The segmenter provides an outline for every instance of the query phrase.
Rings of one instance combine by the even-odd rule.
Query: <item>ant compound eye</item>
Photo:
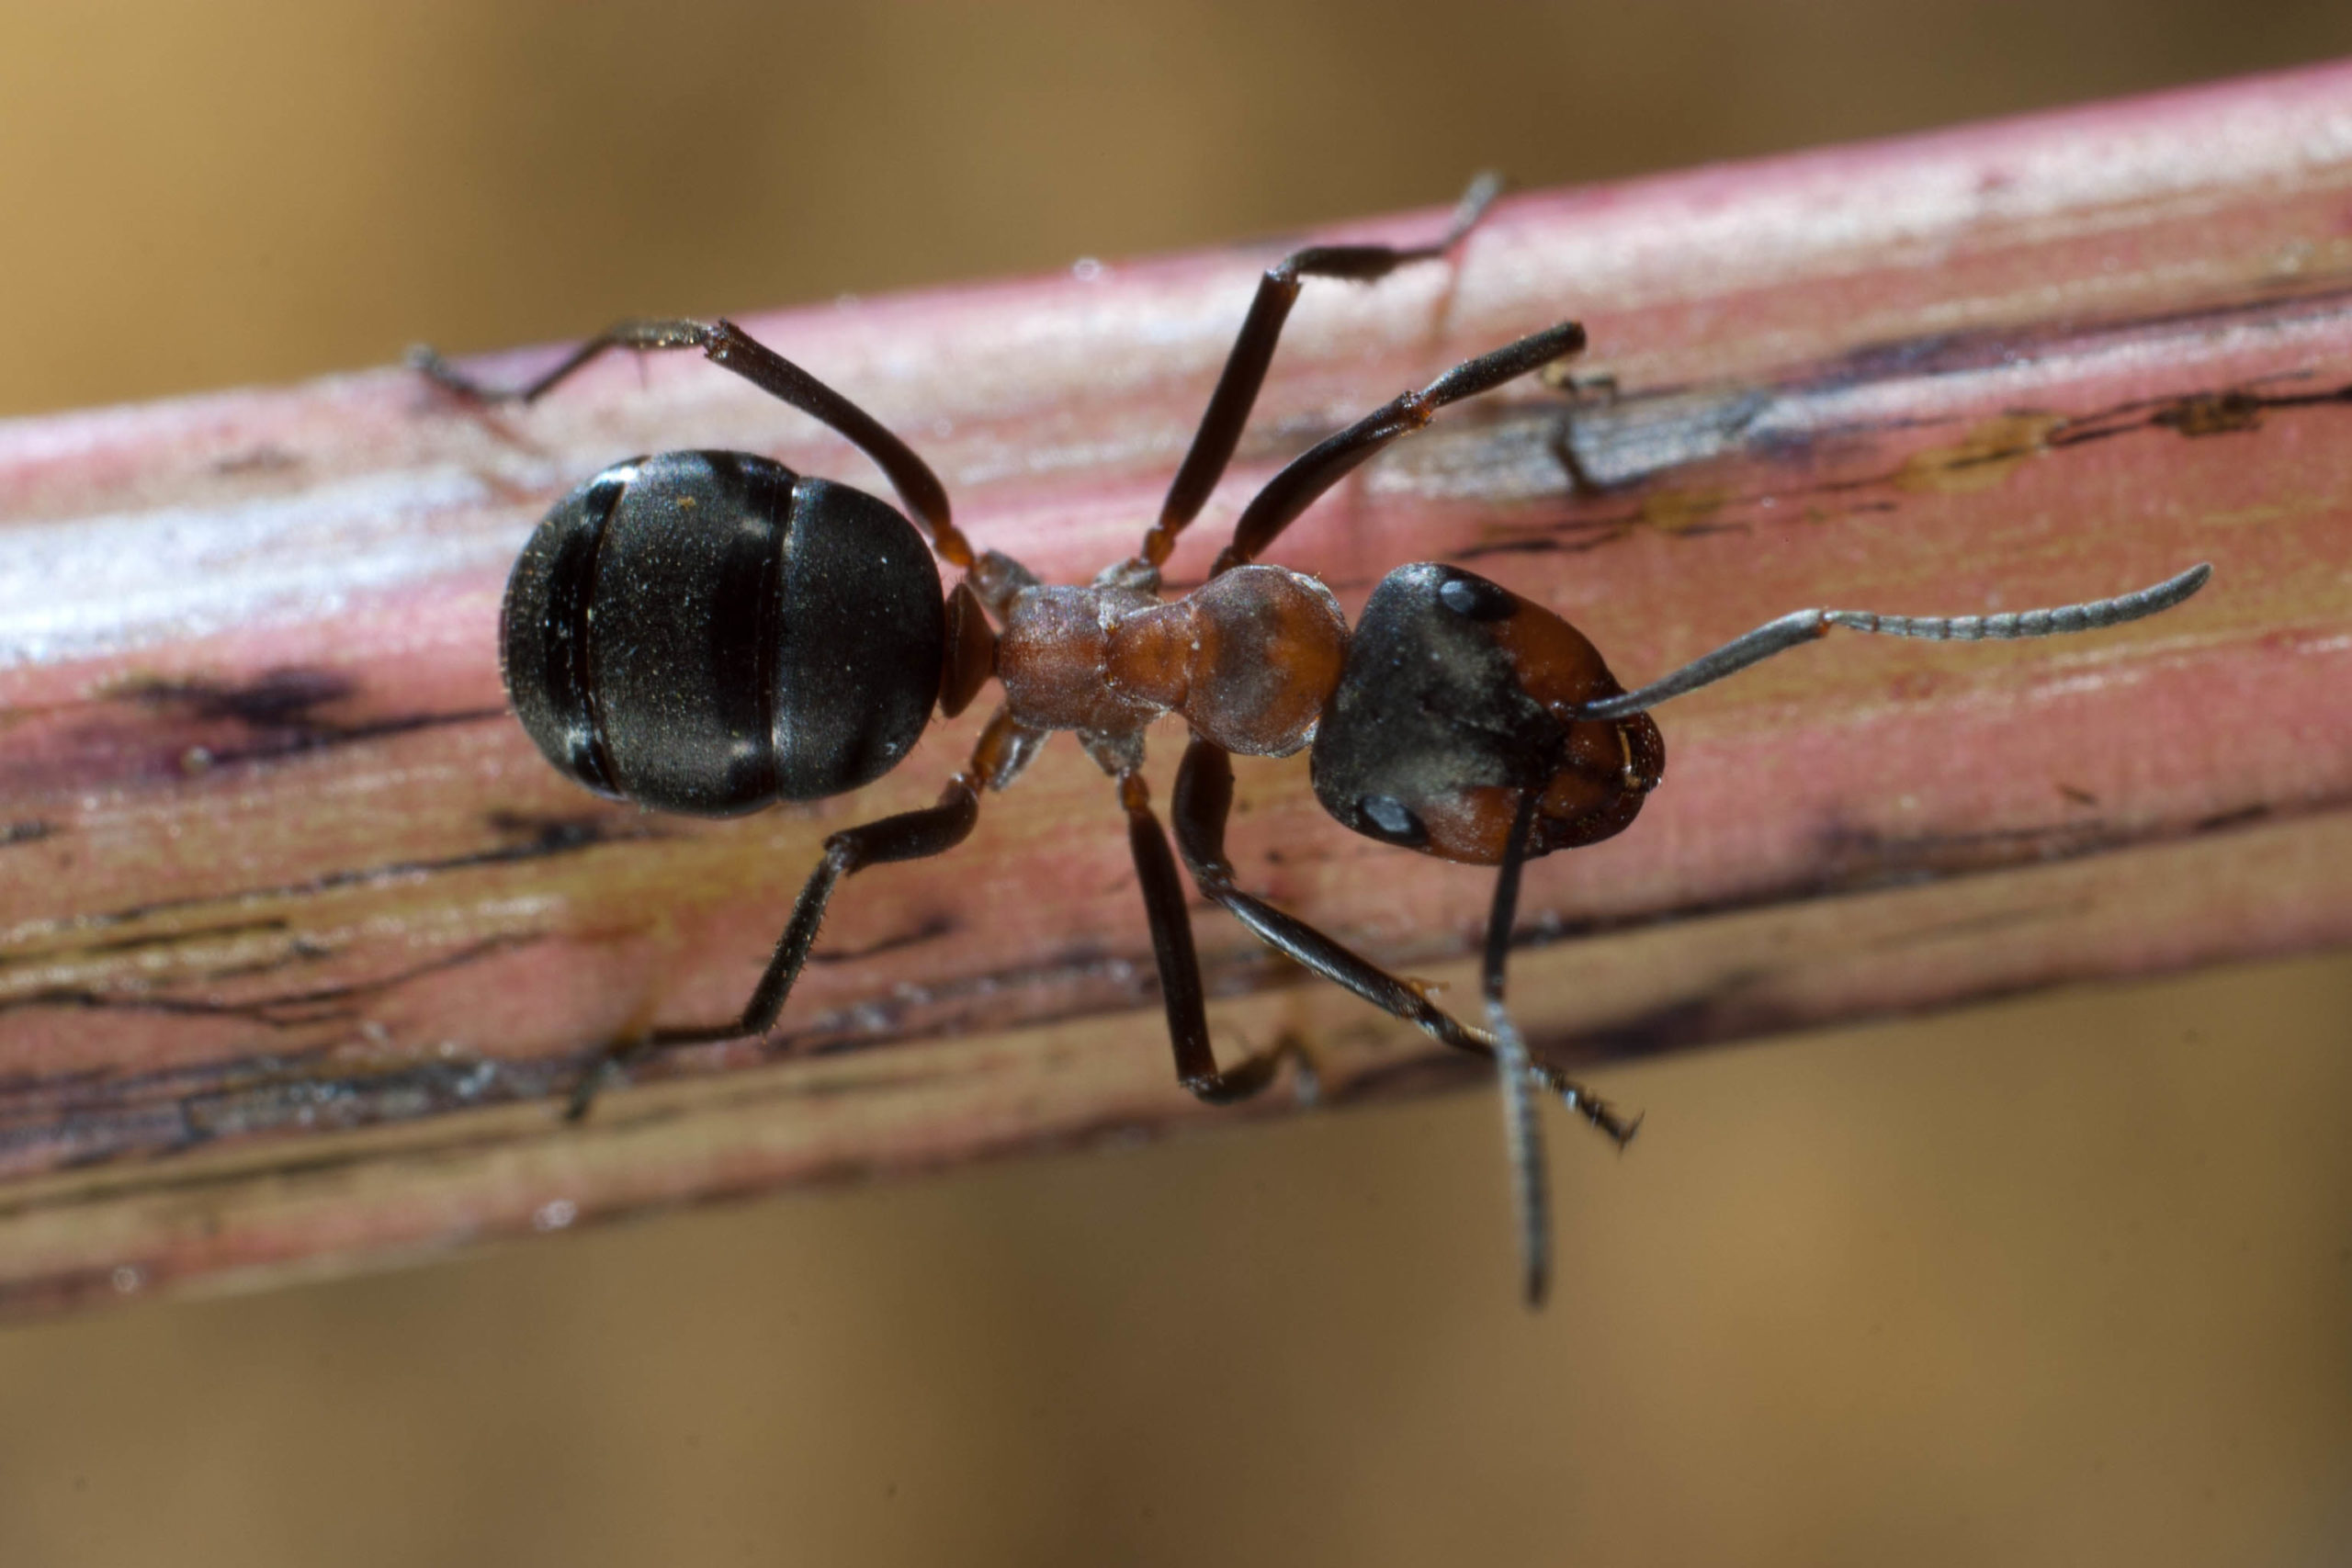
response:
[[[1369,822],[1381,837],[1408,847],[1415,847],[1426,842],[1429,835],[1426,826],[1419,817],[1396,797],[1384,795],[1368,795],[1359,799],[1358,806],[1363,819]]]
[[[1449,577],[1438,589],[1437,598],[1448,609],[1473,621],[1489,622],[1506,619],[1513,614],[1518,600],[1509,592],[1484,579],[1464,574]]]

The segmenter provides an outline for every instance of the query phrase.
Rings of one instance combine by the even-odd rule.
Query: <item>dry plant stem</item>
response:
[[[1235,468],[1169,564],[1177,583],[1203,577],[1243,499],[1281,460],[1447,365],[1570,314],[1590,333],[1576,385],[1517,384],[1401,444],[1299,522],[1274,554],[1323,575],[1351,610],[1385,569],[1413,558],[1460,560],[1567,615],[1634,684],[1777,613],[1822,603],[1900,614],[1979,614],[2119,592],[2211,558],[2214,585],[2173,615],[2059,643],[1960,649],[1833,638],[1666,709],[1669,779],[1623,838],[1528,868],[1511,1001],[1535,1050],[1561,1061],[1672,1047],[2042,986],[2342,943],[2352,921],[2352,69],[2337,66],[1883,144],[1503,201],[1451,260],[1304,294]],[[743,447],[879,490],[862,457],[707,365],[668,358],[597,367],[529,410],[464,410],[405,370],[0,426],[0,1305],[31,1311],[173,1284],[338,1268],[678,1201],[943,1164],[1204,1115],[1172,1080],[1115,802],[1074,744],[1056,743],[954,856],[859,877],[774,1036],[682,1054],[567,1129],[560,1096],[604,1042],[645,1023],[694,1023],[737,1009],[828,830],[924,802],[971,745],[976,712],[864,795],[722,824],[650,818],[582,795],[545,767],[502,707],[495,605],[512,552],[550,499],[616,457],[681,446]],[[1136,549],[1258,279],[1231,249],[1104,272],[750,319],[745,324],[877,413],[941,470],[971,538],[1069,581]],[[1231,852],[1243,883],[1410,973],[1448,979],[1463,1013],[1491,876],[1355,840],[1317,811],[1301,761],[1241,765]],[[1303,985],[1230,920],[1200,914],[1200,953],[1227,1050],[1291,1037],[1311,1050],[1331,1100],[1407,1090],[1476,1072],[1329,987]],[[1428,233],[1432,213],[1331,239]],[[520,379],[557,350],[483,368]],[[1162,795],[1180,737],[1155,745]]]

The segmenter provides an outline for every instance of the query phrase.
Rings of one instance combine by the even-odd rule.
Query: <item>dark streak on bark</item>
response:
[[[472,1056],[405,1063],[396,1068],[356,1071],[341,1058],[346,1044],[177,1066],[132,1077],[77,1074],[52,1080],[17,1080],[0,1101],[0,1156],[53,1147],[67,1151],[52,1168],[85,1168],[131,1155],[176,1154],[220,1137],[299,1125],[308,1128],[369,1125],[495,1101],[544,1099],[570,1079],[563,1064],[504,1062]],[[498,938],[373,980],[309,993],[310,998],[368,997],[526,944],[537,938]],[[190,1004],[176,1010],[254,1016],[247,1007]],[[96,998],[94,1005],[138,1009],[140,998]],[[290,998],[254,1006],[281,1006]]]
[[[167,712],[203,723],[233,725],[249,733],[247,741],[202,745],[200,749],[207,767],[269,760],[335,746],[347,745],[436,728],[481,722],[504,717],[503,706],[385,716],[348,722],[323,717],[317,710],[351,699],[360,689],[351,674],[330,669],[289,667],[267,671],[241,682],[140,677],[120,681],[104,692],[105,698],[153,712]],[[185,755],[187,746],[172,748]]]
[[[170,946],[208,939],[287,930],[291,923],[281,917],[198,927],[151,935],[126,937],[89,943],[72,949],[0,957],[0,971],[22,964],[55,963],[60,956],[85,957]]]
[[[282,736],[271,736],[252,745],[209,749],[213,765],[266,761],[344,745],[355,744],[433,728],[506,719],[508,710],[501,706],[401,716],[337,727],[316,725]]]
[[[2352,405],[2352,385],[2312,393],[2264,394],[2239,388],[2199,391],[2160,400],[2125,404],[2079,416],[2065,417],[2048,433],[1951,457],[1935,466],[1947,473],[2006,463],[2116,437],[2167,428],[2189,439],[2256,430],[2264,411]],[[1585,553],[1648,529],[1677,538],[1695,538],[1752,527],[1746,520],[1679,522],[1662,525],[1644,505],[1595,514],[1576,509],[1507,538],[1478,541],[1450,552],[1450,558],[1469,559],[1499,555]],[[1730,492],[1709,503],[1710,517],[1762,504],[1838,497],[1895,485],[1920,473],[1917,454],[1867,476]],[[1718,462],[1740,455],[1784,459],[1804,449],[1792,442],[1708,452],[1692,464]],[[1898,511],[1899,501],[1857,500],[1843,509],[1847,513]],[[1673,472],[1671,465],[1644,472],[1638,480],[1596,489],[1601,493],[1621,492]],[[1563,434],[1559,450],[1571,472],[1579,470]],[[1847,438],[1864,432],[1845,429],[1822,434]]]
[[[114,684],[105,695],[151,708],[178,707],[205,719],[233,721],[257,729],[303,726],[315,722],[311,709],[348,698],[357,688],[350,676],[330,670],[283,668],[268,671],[239,685],[197,679],[175,680],[137,676]]]
[[[856,962],[886,953],[915,947],[948,937],[959,930],[961,922],[951,915],[942,912],[928,917],[908,931],[884,938],[861,948],[818,949],[809,953],[807,962],[811,964],[827,964]]]
[[[509,1126],[406,1150],[329,1145],[269,1166],[271,1180],[320,1175],[360,1168],[410,1167],[429,1168],[536,1136],[592,1136],[598,1126],[641,1128],[700,1112],[662,1107],[600,1112],[584,1133],[561,1121],[561,1104],[554,1099],[568,1084],[567,1068],[480,1060],[424,1063],[362,1080],[391,1090],[435,1088],[466,1106],[539,1100],[550,1101],[547,1122],[518,1133]],[[104,1190],[17,1192],[0,1187],[0,1219],[119,1201],[126,1190],[143,1195],[184,1195],[251,1182],[251,1169],[198,1170],[159,1166],[140,1169],[129,1185],[110,1185]],[[941,1077],[934,1068],[919,1073],[864,1077],[854,1084],[761,1084],[724,1097],[725,1107],[819,1099],[938,1085]],[[312,1082],[311,1104],[331,1104],[350,1084],[322,1079]],[[235,1091],[221,1091],[211,1098],[224,1101]],[[492,1076],[502,1092],[487,1092]]]
[[[303,881],[164,900],[65,918],[35,929],[51,931],[105,929],[169,912],[244,903],[264,898],[312,897],[339,888],[410,876],[435,874],[486,866],[516,863],[578,852],[606,843],[636,841],[667,837],[660,828],[634,819],[641,814],[623,813],[582,818],[544,818],[494,811],[485,818],[493,831],[529,833],[525,842],[437,859],[398,862],[328,873]]]
[[[236,1002],[133,993],[111,994],[68,988],[33,993],[0,1003],[0,1011],[51,1006],[102,1011],[147,1012],[245,1019],[278,1030],[356,1017],[345,1004],[382,993],[425,976],[469,964],[492,953],[539,939],[501,935],[405,969],[368,979]]]
[[[1557,381],[1568,394],[1549,444],[1569,476],[1573,491],[1588,498],[1626,494],[1681,470],[1738,458],[1783,463],[1812,458],[1828,445],[1879,439],[1923,423],[1903,419],[1782,433],[1763,424],[1774,404],[1841,391],[1875,380],[1929,378],[2030,363],[2053,351],[2091,345],[2150,331],[2263,317],[2301,319],[2345,310],[2352,292],[2339,281],[2325,289],[2246,299],[2114,321],[1992,329],[1865,346],[1826,362],[1761,380],[1661,386],[1627,396],[1611,384],[1598,393],[1580,383]],[[2352,385],[2287,392],[2234,385],[2133,401],[2076,416],[2052,415],[2052,428],[1989,447],[1952,455],[1939,467],[1957,472],[2156,428],[2194,439],[2258,430],[2266,412],[2352,405]],[[1747,525],[1715,518],[1764,502],[1857,496],[1849,510],[1892,511],[1898,503],[1862,496],[1920,474],[1918,454],[1878,473],[1721,495],[1707,502],[1699,514],[1663,523],[1643,503],[1595,513],[1579,507],[1510,537],[1482,540],[1453,553],[1458,559],[1506,554],[1582,553],[1651,528],[1682,538]],[[1604,417],[1613,433],[1587,452],[1585,432]],[[1606,462],[1612,440],[1624,449]]]

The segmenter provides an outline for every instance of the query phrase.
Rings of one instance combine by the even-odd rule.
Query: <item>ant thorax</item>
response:
[[[1031,585],[1011,595],[998,645],[996,670],[1013,718],[1026,728],[1133,735],[1164,714],[1178,714],[1198,733],[1234,753],[1288,756],[1308,744],[1346,660],[1348,621],[1329,590],[1311,577],[1277,567],[1254,564],[1227,571],[1175,601],[1119,581],[1082,586]]]

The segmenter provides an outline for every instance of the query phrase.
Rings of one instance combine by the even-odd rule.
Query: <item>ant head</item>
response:
[[[1311,755],[1313,785],[1327,812],[1366,836],[1464,863],[1500,863],[1522,795],[1541,792],[1528,853],[1539,855],[1606,839],[1629,826],[1664,772],[1663,739],[1645,714],[1595,720],[1570,716],[1576,708],[1623,692],[1589,640],[1555,615],[1479,576],[1450,567],[1425,563],[1397,569],[1379,583],[1361,616],[1338,687],[1322,717]]]

